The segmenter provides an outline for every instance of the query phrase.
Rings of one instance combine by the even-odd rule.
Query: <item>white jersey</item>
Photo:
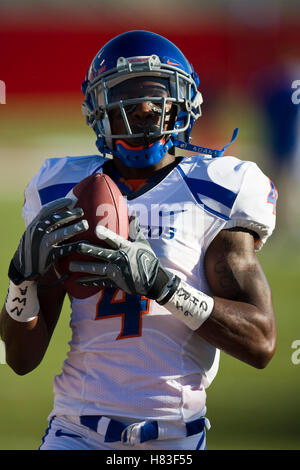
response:
[[[71,319],[72,337],[68,356],[63,365],[61,374],[55,377],[54,384],[55,401],[52,415],[99,415],[125,417],[137,419],[166,419],[180,422],[204,415],[206,410],[206,388],[210,385],[217,373],[219,362],[219,350],[208,343],[154,301],[136,296],[129,296],[120,290],[104,289],[97,294],[86,299],[71,298]],[[204,257],[208,246],[221,230],[237,226],[250,229],[257,234],[256,248],[260,249],[272,232],[275,224],[274,208],[276,201],[276,190],[273,184],[261,171],[255,163],[242,161],[234,157],[215,158],[199,156],[184,159],[155,186],[137,197],[127,200],[129,211],[134,210],[139,213],[141,226],[147,229],[151,246],[164,266],[201,291],[211,294],[204,273]],[[102,171],[102,166],[106,159],[96,156],[72,157],[48,159],[26,189],[26,201],[23,213],[27,225],[35,217],[42,205],[56,198],[65,196],[75,184],[90,174]]]

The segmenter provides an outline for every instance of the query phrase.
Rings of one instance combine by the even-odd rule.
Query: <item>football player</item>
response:
[[[99,285],[99,293],[85,299],[70,298],[72,338],[68,355],[54,383],[55,397],[48,428],[40,448],[45,450],[68,449],[205,449],[209,422],[206,416],[206,390],[217,374],[220,350],[256,368],[264,368],[274,355],[276,341],[276,330],[270,288],[256,255],[273,231],[275,224],[276,188],[255,163],[224,155],[222,151],[191,145],[190,136],[194,122],[200,117],[202,100],[198,76],[180,50],[165,37],[146,31],[130,31],[114,38],[101,49],[92,62],[82,86],[84,95],[83,110],[87,123],[96,132],[99,155],[47,159],[27,188],[23,214],[27,227],[9,267],[9,289],[1,317],[1,335],[6,345],[7,362],[17,374],[25,374],[33,370],[43,359],[59,316],[66,293],[63,278],[57,278],[55,261],[70,251],[89,253],[90,261],[69,263],[71,271],[87,273],[78,282],[85,286]],[[97,227],[99,242],[105,240],[108,248],[101,249],[86,242],[72,242],[72,235],[86,232],[87,223],[67,195],[71,188],[88,175],[102,172],[109,175],[117,184],[126,198],[130,215],[130,236],[127,241],[106,228]],[[175,156],[175,147],[197,152],[188,157]]]

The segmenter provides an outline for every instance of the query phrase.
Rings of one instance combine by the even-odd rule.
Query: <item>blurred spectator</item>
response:
[[[300,78],[300,63],[283,60],[259,72],[259,77],[256,77],[254,89],[256,98],[262,112],[262,116],[265,124],[264,137],[267,153],[266,158],[270,166],[269,173],[273,179],[279,193],[278,214],[278,225],[285,230],[286,234],[300,239],[300,233],[298,229],[300,225],[300,211],[297,194],[300,180],[300,106],[293,102],[292,97],[294,90],[291,83]]]

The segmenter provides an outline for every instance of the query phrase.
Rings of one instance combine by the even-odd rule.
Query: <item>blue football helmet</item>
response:
[[[159,162],[174,145],[182,147],[189,142],[191,131],[195,121],[201,116],[202,95],[198,89],[199,79],[192,66],[181,52],[172,42],[157,34],[146,31],[129,31],[112,39],[97,53],[90,66],[82,86],[85,97],[82,107],[88,125],[93,129],[97,136],[96,146],[102,154],[111,154],[121,160],[126,166],[140,168],[151,166]],[[130,122],[130,115],[140,102],[146,102],[159,117],[157,125],[141,126],[133,126]],[[123,120],[124,134],[112,133],[110,113],[117,109]],[[149,93],[149,87],[143,85],[143,79],[157,83]],[[131,89],[131,93],[126,93],[126,89]],[[172,108],[172,119],[169,115]]]

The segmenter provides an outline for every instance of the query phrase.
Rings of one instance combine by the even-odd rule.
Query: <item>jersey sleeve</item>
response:
[[[260,169],[254,162],[248,162],[247,168],[243,176],[240,188],[232,208],[231,215],[224,228],[242,227],[253,231],[257,236],[255,243],[255,249],[259,251],[272,233],[275,227],[276,217],[276,206],[278,195],[277,190],[274,184]]]
[[[50,158],[46,159],[40,169],[30,182],[25,190],[24,198],[25,200],[22,213],[26,226],[28,226],[40,210],[42,206],[54,200],[65,196],[76,184],[87,176],[93,173],[102,171],[102,166],[107,159],[98,155]]]
[[[31,180],[25,189],[24,194],[24,203],[23,207],[22,214],[26,227],[31,223],[40,210],[42,206],[39,196],[38,189],[38,183],[43,166],[39,171]]]

